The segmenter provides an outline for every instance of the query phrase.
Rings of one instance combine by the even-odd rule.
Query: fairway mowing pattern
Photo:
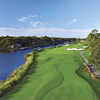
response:
[[[59,58],[57,59],[59,59],[57,63],[58,63],[59,66],[61,63],[62,67],[61,65],[60,70],[62,72],[64,77],[64,81],[62,85],[59,87],[53,90],[47,94],[44,100],[97,100],[97,98],[94,91],[91,88],[88,83],[79,77],[78,77],[76,73],[76,69],[81,65],[82,65],[81,60],[80,62],[79,51],[70,51],[66,53],[66,55],[64,55]],[[67,59],[66,58],[67,55]],[[60,59],[60,63],[59,61]]]
[[[27,82],[23,84],[19,84],[19,86],[22,85],[16,93],[16,88],[10,93],[6,96],[1,99],[0,100],[22,100],[20,99],[27,100],[98,100],[95,93],[92,89],[88,82],[84,80],[76,74],[76,70],[81,66],[82,66],[82,63],[79,56],[80,52],[78,51],[66,51],[66,47],[61,47],[57,48],[53,48],[47,49],[39,53],[37,60],[38,63],[37,63],[35,71],[27,77],[28,79],[28,81]]]
[[[53,80],[52,80],[45,85],[45,86],[41,88],[35,97],[35,99],[33,100],[44,100],[44,98],[49,92],[55,88],[59,87],[63,82],[64,78],[61,74],[62,73],[57,73],[59,74],[55,76],[57,77],[53,78]],[[58,70],[58,72],[59,72],[59,71]]]

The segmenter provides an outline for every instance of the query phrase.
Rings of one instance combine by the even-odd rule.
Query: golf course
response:
[[[76,72],[81,66],[84,66],[80,57],[80,51],[76,50],[77,51],[69,51],[65,49],[67,48],[76,47],[79,48],[83,45],[79,44],[71,44],[73,45],[59,47],[53,48],[47,48],[40,52],[38,52],[35,65],[31,65],[32,67],[31,71],[14,89],[2,98],[0,100],[99,100],[95,92],[89,82],[87,81],[83,78],[79,76]]]
[[[0,100],[100,100],[100,0],[0,0]]]

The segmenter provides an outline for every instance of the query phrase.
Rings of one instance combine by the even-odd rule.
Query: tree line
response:
[[[23,37],[13,37],[8,36],[4,37],[0,37],[0,48],[11,48],[11,46],[14,46],[14,48],[23,47],[38,47],[51,45],[55,45],[63,43],[66,41],[75,41],[75,39],[73,38],[64,38],[50,37],[45,36],[43,37],[37,37],[33,36],[27,37],[21,36]]]
[[[90,57],[90,62],[96,66],[97,70],[100,70],[100,34],[97,29],[93,29],[95,30],[92,30],[89,34],[87,38],[88,48],[91,54]]]

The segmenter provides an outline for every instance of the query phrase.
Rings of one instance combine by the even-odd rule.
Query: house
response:
[[[13,49],[15,46],[14,45],[10,45],[12,46],[8,47]]]
[[[94,65],[92,64],[88,64],[88,60],[84,57],[82,52],[81,50],[80,55],[82,58],[85,64],[86,67],[87,65],[87,69],[90,74],[91,74],[91,77],[95,78],[100,79],[100,73],[98,72],[97,71]]]
[[[85,40],[80,40],[80,42],[85,42]]]
[[[96,72],[96,69],[95,68],[92,64],[88,64],[88,66],[91,72],[94,72],[92,73]]]
[[[35,44],[37,42],[32,42],[32,44]]]
[[[17,42],[15,47],[20,48],[21,46],[22,45],[18,43]]]
[[[96,78],[100,79],[100,73],[97,72],[95,67],[93,66],[95,65],[89,64],[88,67],[90,69],[91,73],[93,73],[94,74]]]

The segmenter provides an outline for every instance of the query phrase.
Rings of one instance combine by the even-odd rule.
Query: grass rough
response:
[[[58,47],[60,48],[46,49],[38,54],[38,56],[36,60],[35,71],[33,68],[34,65],[31,65],[31,72],[25,77],[21,83],[17,85],[15,89],[2,98],[0,100],[22,100],[20,99],[27,100],[98,100],[98,98],[94,90],[89,83],[77,74],[76,71],[79,67],[83,66],[82,62],[80,58],[80,52],[78,51],[67,51],[66,49],[67,47]],[[75,45],[68,46],[68,48],[71,47],[81,47],[80,44],[73,44]]]

